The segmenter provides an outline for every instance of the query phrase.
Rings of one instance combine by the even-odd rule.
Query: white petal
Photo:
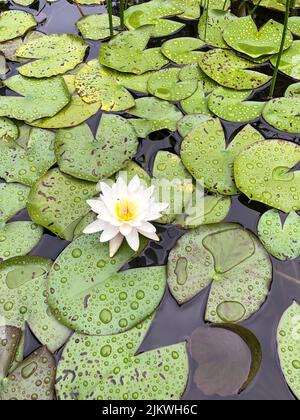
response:
[[[145,223],[144,221],[138,229],[139,231],[141,230],[145,232],[154,233],[156,232],[156,230],[155,226],[150,223],[146,221]]]
[[[121,197],[125,197],[129,194],[128,193],[127,185],[123,178],[119,176],[116,183],[116,191],[119,198]]]
[[[84,234],[89,234],[98,232],[103,231],[106,227],[107,226],[106,223],[101,220],[96,220],[87,226],[83,231]]]
[[[103,202],[99,199],[89,199],[91,200],[87,200],[87,204],[91,207],[92,211],[96,213],[101,213],[103,210],[104,206]]]
[[[107,184],[103,182],[100,182],[100,186],[102,194],[105,195],[111,196],[112,194],[112,188]]]
[[[115,255],[121,246],[123,242],[124,238],[121,234],[119,234],[116,236],[111,241],[110,239],[109,246],[109,254],[111,258]]]
[[[139,233],[147,238],[148,238],[155,241],[160,241],[160,239],[156,233],[153,233],[145,232],[141,230],[139,230]]]
[[[119,234],[119,228],[111,226],[107,226],[107,228],[105,229],[100,237],[100,242],[105,242],[109,241]]]
[[[128,192],[131,194],[137,191],[140,187],[140,178],[136,175],[130,182],[128,186]]]
[[[169,207],[169,203],[154,203],[153,205],[152,203],[151,210],[155,212],[160,212],[165,210]]]
[[[134,251],[138,251],[139,247],[139,235],[137,230],[133,229],[130,235],[126,236],[126,239],[128,244]]]
[[[132,226],[129,224],[122,224],[120,227],[120,233],[124,236],[130,235],[132,231]]]

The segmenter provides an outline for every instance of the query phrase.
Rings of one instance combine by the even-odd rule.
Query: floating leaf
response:
[[[172,4],[177,4],[179,8],[180,7],[184,8],[184,12],[179,15],[178,17],[182,19],[191,20],[198,20],[201,14],[200,4],[199,0],[184,0],[182,3],[182,0],[171,0]]]
[[[178,101],[189,97],[196,91],[198,84],[196,79],[183,80],[180,76],[181,68],[169,68],[155,73],[149,78],[148,83],[148,90],[150,94],[157,97],[165,100],[174,101]]]
[[[280,51],[283,29],[283,25],[271,19],[258,30],[256,24],[252,18],[252,16],[245,16],[247,17],[242,17],[229,23],[224,29],[223,36],[226,43],[235,50],[245,54],[253,58],[258,58],[262,56],[276,54]],[[289,48],[292,45],[293,39],[291,32],[287,31],[283,48],[285,50]]]
[[[203,86],[203,89],[206,94],[211,93],[215,88],[219,86],[218,84],[211,79],[200,69],[198,65],[192,64],[194,65],[188,65],[181,68],[180,76],[181,80],[194,80],[194,79],[200,82],[202,82]]]
[[[230,0],[209,0],[209,8],[213,10],[220,10],[224,11],[229,9],[231,5],[231,4]],[[200,5],[204,8],[205,8],[207,4],[207,0],[200,0]]]
[[[262,356],[261,348],[257,339],[251,331],[239,326],[232,326],[228,324],[224,324],[219,327],[197,328],[192,334],[190,338],[190,346],[192,357],[197,363],[197,368],[194,375],[194,383],[206,396],[217,395],[224,397],[239,394],[243,389],[245,384],[249,385],[249,378],[253,380],[257,373],[261,364]],[[250,346],[247,341],[250,341]]]
[[[97,40],[101,40],[110,37],[109,14],[93,14],[84,16],[76,22],[76,25],[82,35],[85,39]],[[120,25],[120,19],[116,16],[112,16],[113,27],[115,28]]]
[[[267,102],[262,112],[263,117],[269,124],[275,128],[280,131],[284,131],[290,133],[300,133],[299,111],[300,113],[300,97],[294,96],[295,97],[278,98],[271,100]],[[289,94],[289,92],[286,93]]]
[[[24,97],[12,96],[0,96],[0,116],[5,116],[20,120],[32,122],[40,118],[49,117],[53,116],[68,104],[70,97],[68,90],[63,78],[59,77],[50,79],[43,79],[39,80],[26,78],[20,75],[9,78],[5,83],[6,87],[14,91]]]
[[[300,336],[300,305],[295,301],[284,313],[280,321],[277,334],[278,352],[283,373],[288,384],[292,391],[299,400],[300,398],[300,387],[299,378],[300,360],[300,348],[299,344]]]
[[[58,257],[49,276],[49,287],[50,293],[49,302],[57,318],[66,325],[79,332],[98,335],[114,334],[130,329],[154,311],[160,302],[164,292],[166,280],[165,267],[141,268],[118,273],[118,271],[134,253],[125,243],[113,259],[109,258],[108,245],[99,243],[99,234],[80,236]],[[89,264],[84,263],[89,255]]]
[[[256,6],[259,2],[259,5],[260,7],[264,7],[268,9],[281,11],[284,12],[285,12],[286,8],[286,1],[284,0],[251,0]],[[294,5],[293,3],[293,8],[299,8],[300,2],[299,4],[299,0],[295,0]]]
[[[164,43],[161,48],[162,53],[171,61],[177,64],[193,64],[198,63],[200,56],[199,52],[195,51],[201,48],[204,44],[200,39],[185,37],[177,38],[169,40]]]
[[[136,105],[128,112],[135,117],[139,117],[142,119],[131,119],[129,120],[135,129],[139,137],[143,138],[147,137],[151,133],[163,129],[167,129],[170,131],[176,131],[177,127],[177,123],[183,116],[180,110],[174,105],[159,99],[151,97],[136,99]]]
[[[30,189],[24,185],[16,184],[12,184],[0,183],[0,224],[7,221],[17,214],[21,210],[26,207],[26,202]]]
[[[24,44],[32,40],[33,39],[39,38],[46,35],[41,32],[35,31],[30,31],[25,35],[24,39],[21,37],[15,38],[11,40],[4,42],[0,43],[0,50],[5,56],[8,60],[16,62],[24,62],[25,60],[20,58],[16,56],[16,51]]]
[[[19,328],[12,326],[7,325],[3,326],[0,326],[0,394],[1,392],[1,388],[2,380],[6,377],[13,362],[22,336],[22,332]]]
[[[24,330],[26,321],[31,329],[40,342],[47,346],[49,350],[54,352],[64,344],[70,334],[69,330],[58,322],[50,312],[47,301],[48,296],[47,289],[47,276],[52,264],[51,260],[40,257],[34,257],[29,256],[12,258],[0,264],[0,285],[1,297],[0,314],[6,323],[13,325]],[[21,231],[18,235],[22,235]]]
[[[224,132],[220,120],[211,118],[211,119],[197,126],[184,140],[181,147],[181,157],[184,165],[196,180],[203,180],[205,187],[211,191],[226,195],[235,195],[239,192],[235,185],[234,178],[233,164],[236,156],[249,145],[265,139],[259,132],[249,125],[239,132],[227,148]]]
[[[59,399],[94,400],[145,400],[149,399],[172,400],[180,399],[185,389],[188,377],[188,360],[185,342],[135,355],[150,325],[149,319],[127,332],[114,336],[110,335],[102,337],[93,336],[89,337],[76,333],[67,344],[58,367],[56,389]],[[88,344],[89,352],[85,352]]]
[[[264,203],[270,206],[288,213],[292,211],[300,210],[300,201],[299,188],[300,172],[292,169],[300,162],[300,146],[287,141],[279,140],[266,140],[252,145],[241,153],[235,160],[234,165],[234,170],[235,180],[238,188],[251,199]]]
[[[281,57],[279,65],[279,70],[285,74],[296,79],[300,79],[300,40],[298,40],[293,42],[291,47],[288,50],[284,51]],[[277,62],[278,56],[272,57],[270,61],[275,68]]]
[[[258,234],[260,239],[269,253],[278,259],[283,261],[295,259],[300,256],[300,216],[295,212],[290,212],[283,226],[282,224],[279,212],[276,210],[272,209],[263,214],[259,220],[258,229]]]
[[[208,99],[208,107],[210,111],[223,120],[240,123],[243,122],[249,122],[254,120],[260,116],[265,106],[265,102],[247,101],[252,92],[251,90],[241,92],[230,89],[220,87],[212,92]]]
[[[288,22],[288,27],[289,29],[294,35],[299,36],[300,36],[300,17],[298,16],[290,16]]]
[[[13,257],[19,256],[23,256],[29,253],[38,243],[42,237],[43,233],[42,227],[35,224],[31,222],[12,222],[0,228],[0,261],[3,261]]]
[[[211,115],[201,114],[189,114],[191,115],[186,115],[178,122],[177,127],[179,134],[184,138],[189,134],[199,125],[211,119]]]
[[[198,28],[200,39],[210,45],[216,47],[225,49],[229,48],[223,38],[223,32],[226,26],[229,22],[234,21],[238,19],[236,16],[229,12],[222,10],[209,9],[205,11],[202,15],[200,19]]]
[[[213,323],[228,322],[233,323],[242,321],[247,319],[259,309],[267,297],[272,279],[272,267],[270,259],[262,245],[254,235],[237,224],[224,223],[220,224],[202,226],[197,229],[190,231],[180,239],[170,254],[168,262],[168,283],[173,295],[180,304],[187,302],[197,294],[202,291],[211,283],[211,288],[207,305],[205,319]]]
[[[291,85],[286,89],[285,96],[287,98],[291,98],[298,97],[299,99],[300,95],[300,83],[295,83]]]
[[[137,151],[138,145],[138,139],[134,129],[130,123],[125,119],[117,115],[103,114],[95,138],[87,124],[83,124],[70,129],[59,130],[56,137],[55,146],[55,151],[58,163],[61,171],[77,178],[95,182],[109,177],[121,169],[133,158]]]
[[[250,61],[240,57],[231,51],[220,49],[214,49],[203,54],[199,62],[200,67],[206,75],[221,85],[228,88],[239,90],[255,89],[267,83],[271,78],[271,77],[253,70],[248,70],[255,65]]]
[[[8,11],[1,12],[0,17],[0,31],[1,33],[0,38],[0,42],[4,42],[21,36],[31,29],[37,26],[37,22],[32,14],[23,11],[17,10],[10,10]]]
[[[22,6],[25,7],[29,6],[35,2],[37,0],[13,0],[14,3]]]
[[[134,31],[126,31],[121,33],[115,37],[108,43],[102,44],[99,54],[99,58],[100,64],[119,71],[137,74],[142,74],[148,71],[160,69],[169,62],[162,54],[159,48],[145,49],[150,39],[150,33],[148,28]]]
[[[19,73],[24,76],[39,78],[49,77],[62,74],[74,68],[83,61],[88,45],[80,38],[73,35],[65,34],[52,34],[36,39],[32,40],[19,48],[15,53],[18,57],[36,60],[18,68]]]

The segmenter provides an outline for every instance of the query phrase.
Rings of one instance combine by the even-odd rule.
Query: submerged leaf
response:
[[[26,186],[19,184],[14,184],[0,183],[0,224],[7,221],[17,214],[21,210],[26,207],[26,202],[30,189]]]
[[[101,40],[110,37],[109,14],[93,14],[84,16],[77,21],[76,24],[77,27],[85,39],[97,40]],[[116,16],[112,16],[113,27],[115,28],[120,25],[120,19]]]
[[[204,44],[200,39],[185,37],[177,38],[169,40],[164,43],[161,48],[162,53],[171,61],[177,64],[193,64],[198,63],[200,56],[199,52],[195,51],[201,48]]]
[[[24,11],[16,10],[5,11],[0,13],[0,42],[4,42],[21,36],[31,29],[37,26],[37,23],[33,15]]]

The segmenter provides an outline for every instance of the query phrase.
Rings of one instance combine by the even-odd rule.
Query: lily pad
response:
[[[287,98],[291,98],[300,97],[300,82],[292,84],[287,88],[287,89],[285,93],[285,97]]]
[[[32,40],[19,48],[16,52],[17,57],[37,60],[28,63],[23,66],[18,68],[19,73],[24,76],[29,77],[40,78],[49,77],[62,74],[74,68],[84,60],[85,54],[88,47],[86,43],[80,38],[73,35],[65,34],[52,34],[36,39]]]
[[[121,33],[115,37],[108,43],[102,44],[99,54],[99,58],[100,64],[119,71],[137,74],[142,74],[148,71],[155,70],[159,70],[170,61],[164,57],[159,48],[155,48],[145,49],[150,39],[150,31],[146,26],[146,30],[142,28],[134,31],[127,31]]]
[[[294,35],[299,36],[300,36],[300,17],[298,16],[291,16],[288,21],[288,27],[289,29]]]
[[[183,141],[181,148],[181,157],[184,165],[196,180],[203,180],[205,187],[211,191],[226,195],[235,195],[239,192],[235,184],[233,166],[235,158],[248,146],[256,142],[264,140],[264,138],[259,132],[249,125],[242,129],[228,146],[226,144],[225,135],[220,120],[211,118],[211,119],[197,126]]]
[[[25,60],[16,56],[16,51],[24,44],[34,39],[39,38],[46,35],[44,33],[37,31],[29,31],[25,36],[24,38],[20,37],[4,42],[0,43],[0,51],[5,55],[6,59],[14,62],[24,62]]]
[[[5,83],[6,87],[22,96],[0,96],[0,116],[4,116],[21,120],[31,122],[41,118],[54,116],[56,114],[70,102],[70,96],[67,87],[63,78],[59,77],[50,79],[43,79],[39,80],[26,78],[20,75],[9,78]]]
[[[22,138],[22,132],[21,128],[15,139],[6,140],[3,138],[0,142],[0,176],[8,182],[18,182],[30,186],[34,184],[56,161],[54,150],[54,146],[55,134],[49,131],[36,128],[29,128],[27,132],[27,126],[23,126],[26,132]]]
[[[300,160],[300,146],[287,141],[279,140],[266,140],[252,145],[241,153],[235,160],[234,165],[234,174],[237,187],[252,200],[258,201],[288,213],[292,211],[300,210],[300,200],[299,189],[300,171],[293,170],[294,166],[298,164]]]
[[[259,6],[262,7],[273,10],[282,11],[280,12],[285,12],[286,8],[286,1],[284,0],[251,0],[256,6],[259,2]],[[294,5],[293,3],[293,8],[299,8],[300,4],[299,0],[295,0]]]
[[[58,322],[51,313],[47,301],[48,296],[47,287],[47,276],[53,261],[40,257],[34,257],[29,256],[12,258],[0,264],[0,289],[1,291],[0,314],[7,324],[15,326],[24,330],[26,321],[31,329],[40,342],[47,346],[50,351],[54,352],[64,344],[70,334],[69,330]]]
[[[200,56],[199,52],[195,51],[199,49],[205,45],[201,40],[195,38],[183,37],[181,38],[177,38],[169,40],[164,43],[161,48],[162,53],[171,61],[177,64],[193,64],[198,63]]]
[[[195,79],[198,81],[203,83],[203,89],[206,94],[211,93],[214,89],[218,87],[219,85],[210,78],[200,69],[198,65],[194,64],[190,65],[188,65],[181,68],[180,76],[181,80],[191,80]]]
[[[18,346],[22,337],[22,332],[19,328],[12,326],[6,325],[0,327],[0,393],[1,391],[1,381],[6,377],[15,358],[16,352],[17,352]]]
[[[163,400],[179,400],[185,389],[188,377],[188,359],[185,342],[135,355],[139,348],[148,330],[151,320],[147,319],[141,324],[127,332],[114,336],[110,335],[101,337],[93,336],[89,337],[75,333],[65,348],[58,368],[56,389],[59,399],[76,400],[140,400],[156,399]],[[87,344],[91,352],[86,352]]]
[[[0,30],[1,34],[0,38],[0,42],[4,42],[21,36],[31,29],[37,26],[37,22],[32,14],[23,11],[17,10],[10,10],[8,11],[1,12],[0,17]]]
[[[258,228],[258,234],[265,247],[271,255],[282,261],[295,259],[300,256],[300,216],[295,212],[290,212],[283,226],[279,212],[276,210],[272,209],[262,215],[259,221]]]
[[[0,224],[7,221],[20,212],[24,208],[26,207],[26,202],[30,189],[26,186],[19,184],[14,184],[0,183]]]
[[[290,133],[300,133],[300,123],[299,119],[300,105],[300,97],[294,96],[292,97],[277,98],[267,102],[262,112],[263,117],[269,124],[275,128],[280,131],[284,131]]]
[[[182,19],[191,20],[196,20],[200,18],[201,12],[200,6],[201,0],[184,0],[184,2],[181,1],[183,0],[171,0],[173,4],[177,4],[179,6],[177,7],[182,7],[184,8],[184,12],[177,16]]]
[[[83,37],[83,38],[93,40],[101,40],[110,37],[109,16],[108,14],[93,14],[84,16],[76,22],[76,25]],[[120,25],[120,19],[116,16],[112,16],[113,25],[114,29]],[[116,30],[114,33],[116,34]]]
[[[295,301],[284,313],[279,323],[277,337],[278,351],[281,367],[287,382],[292,391],[299,400],[300,398],[300,384],[299,380],[300,358],[300,348],[299,344],[300,336],[300,305]]]
[[[200,19],[198,29],[199,35],[201,40],[212,46],[220,48],[228,49],[229,48],[223,38],[223,32],[226,26],[229,22],[237,20],[238,18],[230,12],[222,10],[209,9],[208,11],[206,10],[202,15]]]
[[[186,115],[178,122],[177,127],[179,134],[184,138],[190,134],[196,127],[207,121],[211,119],[211,116],[209,115],[197,113],[198,114],[194,114]]]
[[[14,3],[22,6],[25,7],[32,5],[36,0],[13,0]]]
[[[258,30],[256,24],[250,15],[229,23],[224,29],[223,36],[226,43],[235,50],[254,58],[258,58],[262,56],[276,54],[280,51],[283,29],[283,25],[271,19]],[[286,50],[292,45],[293,39],[291,32],[287,31],[283,48]]]
[[[31,222],[18,221],[7,224],[0,228],[0,261],[3,261],[13,257],[19,256],[23,256],[29,253],[38,243],[42,237],[43,233],[43,228]]]
[[[118,273],[119,269],[135,254],[125,243],[113,259],[109,258],[108,245],[99,242],[99,234],[80,236],[58,257],[49,276],[49,288],[50,292],[49,303],[59,321],[78,332],[101,335],[113,334],[128,330],[144,319],[155,310],[162,298],[166,285],[165,267],[141,268]],[[85,263],[88,256],[89,264]]]
[[[208,99],[208,107],[211,112],[220,118],[227,121],[239,123],[246,122],[251,122],[260,116],[264,108],[266,103],[264,102],[253,101],[247,100],[253,92],[249,90],[245,91],[237,91],[230,89],[220,87],[211,93]]]
[[[221,49],[214,49],[203,54],[199,62],[200,67],[204,72],[208,76],[222,86],[240,91],[240,90],[255,89],[265,84],[270,81],[271,77],[253,70],[249,69],[254,66],[254,63],[238,56],[234,52]]]
[[[209,8],[213,10],[221,10],[225,11],[229,9],[231,5],[231,4],[230,0],[209,0]],[[204,9],[207,5],[207,0],[200,0],[200,4]]]
[[[300,40],[297,40],[292,43],[292,46],[288,50],[284,51],[281,57],[279,65],[279,70],[283,73],[295,79],[300,80]],[[277,61],[277,55],[272,57],[270,61],[275,68]]]
[[[98,181],[109,177],[121,169],[133,158],[137,151],[138,145],[138,139],[134,129],[128,120],[116,115],[103,114],[95,138],[87,124],[83,124],[70,129],[63,129],[58,131],[55,142],[55,151],[58,164],[62,172],[84,180],[98,182]]]
[[[169,68],[155,73],[149,78],[148,83],[148,89],[149,93],[161,99],[172,101],[179,101],[187,98],[191,96],[196,90],[198,86],[198,83],[196,79],[182,80],[180,76],[181,68]]]
[[[136,99],[136,105],[128,112],[132,115],[141,119],[131,119],[129,120],[135,129],[139,137],[143,138],[147,137],[150,133],[164,129],[166,129],[172,132],[177,130],[177,123],[183,116],[180,110],[174,105],[160,99],[151,97]]]
[[[272,280],[272,267],[270,259],[263,246],[253,234],[237,224],[222,223],[213,225],[205,225],[190,231],[180,239],[174,249],[170,252],[168,263],[168,282],[171,292],[179,304],[187,302],[211,284],[210,292],[207,305],[205,320],[214,323],[227,322],[232,323],[244,321],[254,314],[266,300]]]

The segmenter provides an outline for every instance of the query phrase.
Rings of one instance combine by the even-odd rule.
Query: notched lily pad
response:
[[[28,197],[27,208],[30,216],[32,220],[46,228],[62,238],[68,240],[72,240],[75,227],[84,215],[88,213],[90,208],[86,202],[86,200],[91,198],[96,195],[96,184],[91,182],[80,180],[64,174],[60,172],[60,170],[55,168],[49,171],[34,184]]]
[[[15,358],[16,353],[18,348],[18,346],[22,337],[22,330],[16,327],[8,325],[0,326],[0,383],[6,377]],[[0,394],[1,392],[1,384],[0,386]]]
[[[227,24],[230,22],[238,19],[237,17],[228,11],[212,9],[210,5],[209,10],[205,10],[200,19],[198,29],[199,35],[201,40],[210,45],[215,47],[227,49],[229,48],[223,38],[223,32]]]
[[[93,14],[84,16],[76,22],[76,25],[83,37],[83,38],[93,40],[101,40],[110,37],[109,16],[108,14]],[[120,20],[118,16],[113,16],[112,18],[114,29],[120,25]],[[116,30],[114,33],[116,34]]]
[[[26,207],[26,202],[30,189],[26,186],[19,184],[14,184],[0,183],[0,224],[4,223],[13,217],[18,213],[24,208]]]
[[[211,116],[206,114],[196,113],[197,114],[192,114],[186,115],[179,121],[177,125],[177,129],[180,135],[184,138],[190,134],[196,127],[206,122],[211,119]]]
[[[281,57],[279,65],[279,70],[285,74],[295,79],[299,80],[300,78],[300,40],[297,40],[292,43],[292,46],[288,50],[284,51]],[[275,68],[277,61],[277,55],[272,57],[270,61]]]
[[[252,200],[258,201],[288,213],[292,211],[300,210],[300,196],[299,192],[300,172],[292,169],[300,162],[300,146],[287,141],[279,140],[265,140],[254,144],[244,151],[235,159],[234,166],[234,174],[237,187]]]
[[[258,228],[258,234],[260,239],[270,254],[282,261],[295,259],[300,256],[300,216],[295,212],[290,212],[283,225],[279,212],[276,210],[272,209],[262,215],[259,221]]]
[[[300,105],[300,97],[294,94],[291,95],[291,90],[287,90],[286,95],[287,97],[273,99],[267,102],[262,112],[263,117],[267,122],[269,124],[278,130],[290,133],[295,134],[300,132],[300,123],[299,119]]]
[[[0,42],[4,42],[21,36],[31,29],[37,26],[37,23],[33,15],[24,11],[16,10],[11,10],[7,11],[1,12],[0,17]]]
[[[167,57],[171,61],[177,64],[194,64],[198,63],[200,56],[199,52],[195,51],[199,49],[205,45],[201,40],[195,38],[184,37],[180,38],[177,38],[169,40],[164,43],[161,48],[163,55]]]

